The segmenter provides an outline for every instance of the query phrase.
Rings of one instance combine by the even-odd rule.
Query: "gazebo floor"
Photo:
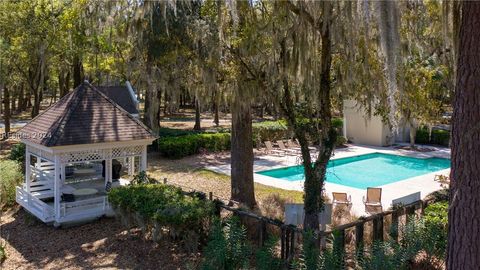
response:
[[[107,199],[107,194],[105,190],[105,181],[101,179],[65,184],[68,187],[63,190],[77,191],[83,189],[92,189],[97,190],[98,193],[86,195],[74,195],[74,201],[70,202],[60,202],[60,216],[56,218],[54,200],[53,198],[45,198],[41,200],[26,192],[27,191],[20,187],[17,188],[17,202],[23,206],[28,211],[47,224],[55,220],[55,225],[61,225],[62,223],[73,222],[81,222],[97,218],[105,215],[109,215],[113,214]],[[112,188],[127,184],[129,180],[121,179],[119,181],[113,183]]]

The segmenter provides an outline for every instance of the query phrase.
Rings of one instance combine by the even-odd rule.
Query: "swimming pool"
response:
[[[327,166],[327,172],[326,181],[332,183],[339,184],[361,189],[365,189],[368,187],[374,187],[392,183],[417,176],[441,170],[450,168],[450,159],[440,158],[426,158],[426,159],[379,153],[373,153],[357,156],[330,160]],[[257,172],[258,174],[289,181],[304,181],[304,174],[303,165],[295,166]]]

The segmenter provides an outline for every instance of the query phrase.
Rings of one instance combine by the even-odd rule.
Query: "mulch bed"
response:
[[[0,267],[2,269],[185,269],[190,265],[198,265],[200,254],[189,254],[183,251],[180,245],[167,241],[157,244],[152,241],[144,240],[138,231],[128,234],[117,220],[110,218],[104,218],[84,225],[67,228],[56,229],[52,226],[45,225],[37,220],[20,208],[16,208],[3,213],[1,221],[0,243],[6,242],[7,259]]]

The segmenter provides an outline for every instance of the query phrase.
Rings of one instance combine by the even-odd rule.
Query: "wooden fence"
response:
[[[408,217],[418,213],[419,217],[423,215],[424,210],[432,200],[419,200],[412,203],[365,217],[362,217],[355,221],[337,226],[329,230],[315,232],[314,235],[319,247],[329,238],[335,233],[338,242],[341,246],[341,249],[345,251],[347,242],[346,237],[346,232],[353,229],[355,233],[354,244],[357,250],[363,246],[365,241],[365,227],[368,222],[372,222],[372,228],[371,235],[373,241],[384,241],[385,218],[390,218],[392,231],[399,232],[400,220],[403,216],[406,224],[412,220]],[[210,191],[208,197],[204,192],[193,191],[197,193],[203,193],[205,198],[210,200],[219,199],[224,203],[217,204],[219,208],[233,213],[238,216],[245,218],[252,219],[257,222],[257,237],[259,246],[263,246],[268,238],[267,225],[276,226],[280,232],[280,253],[281,259],[290,262],[295,256],[299,243],[298,239],[302,238],[306,232],[301,228],[291,225],[284,224],[283,222],[255,214],[233,206],[238,203],[216,197]],[[398,233],[389,235],[396,241],[400,240],[399,239]],[[173,184],[182,188],[190,188],[179,185]],[[164,179],[162,183],[167,184],[167,179]],[[193,193],[185,193],[189,195]]]

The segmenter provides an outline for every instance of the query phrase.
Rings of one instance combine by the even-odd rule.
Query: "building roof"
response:
[[[131,114],[138,114],[138,111],[136,101],[130,92],[127,86],[96,86],[96,90],[97,89],[114,101],[119,105],[125,110]]]
[[[49,147],[70,145],[102,143],[150,139],[152,140],[156,138],[149,129],[111,99],[87,82],[84,82],[73,91],[65,96],[52,106],[32,120],[19,131],[20,135],[23,140]]]

